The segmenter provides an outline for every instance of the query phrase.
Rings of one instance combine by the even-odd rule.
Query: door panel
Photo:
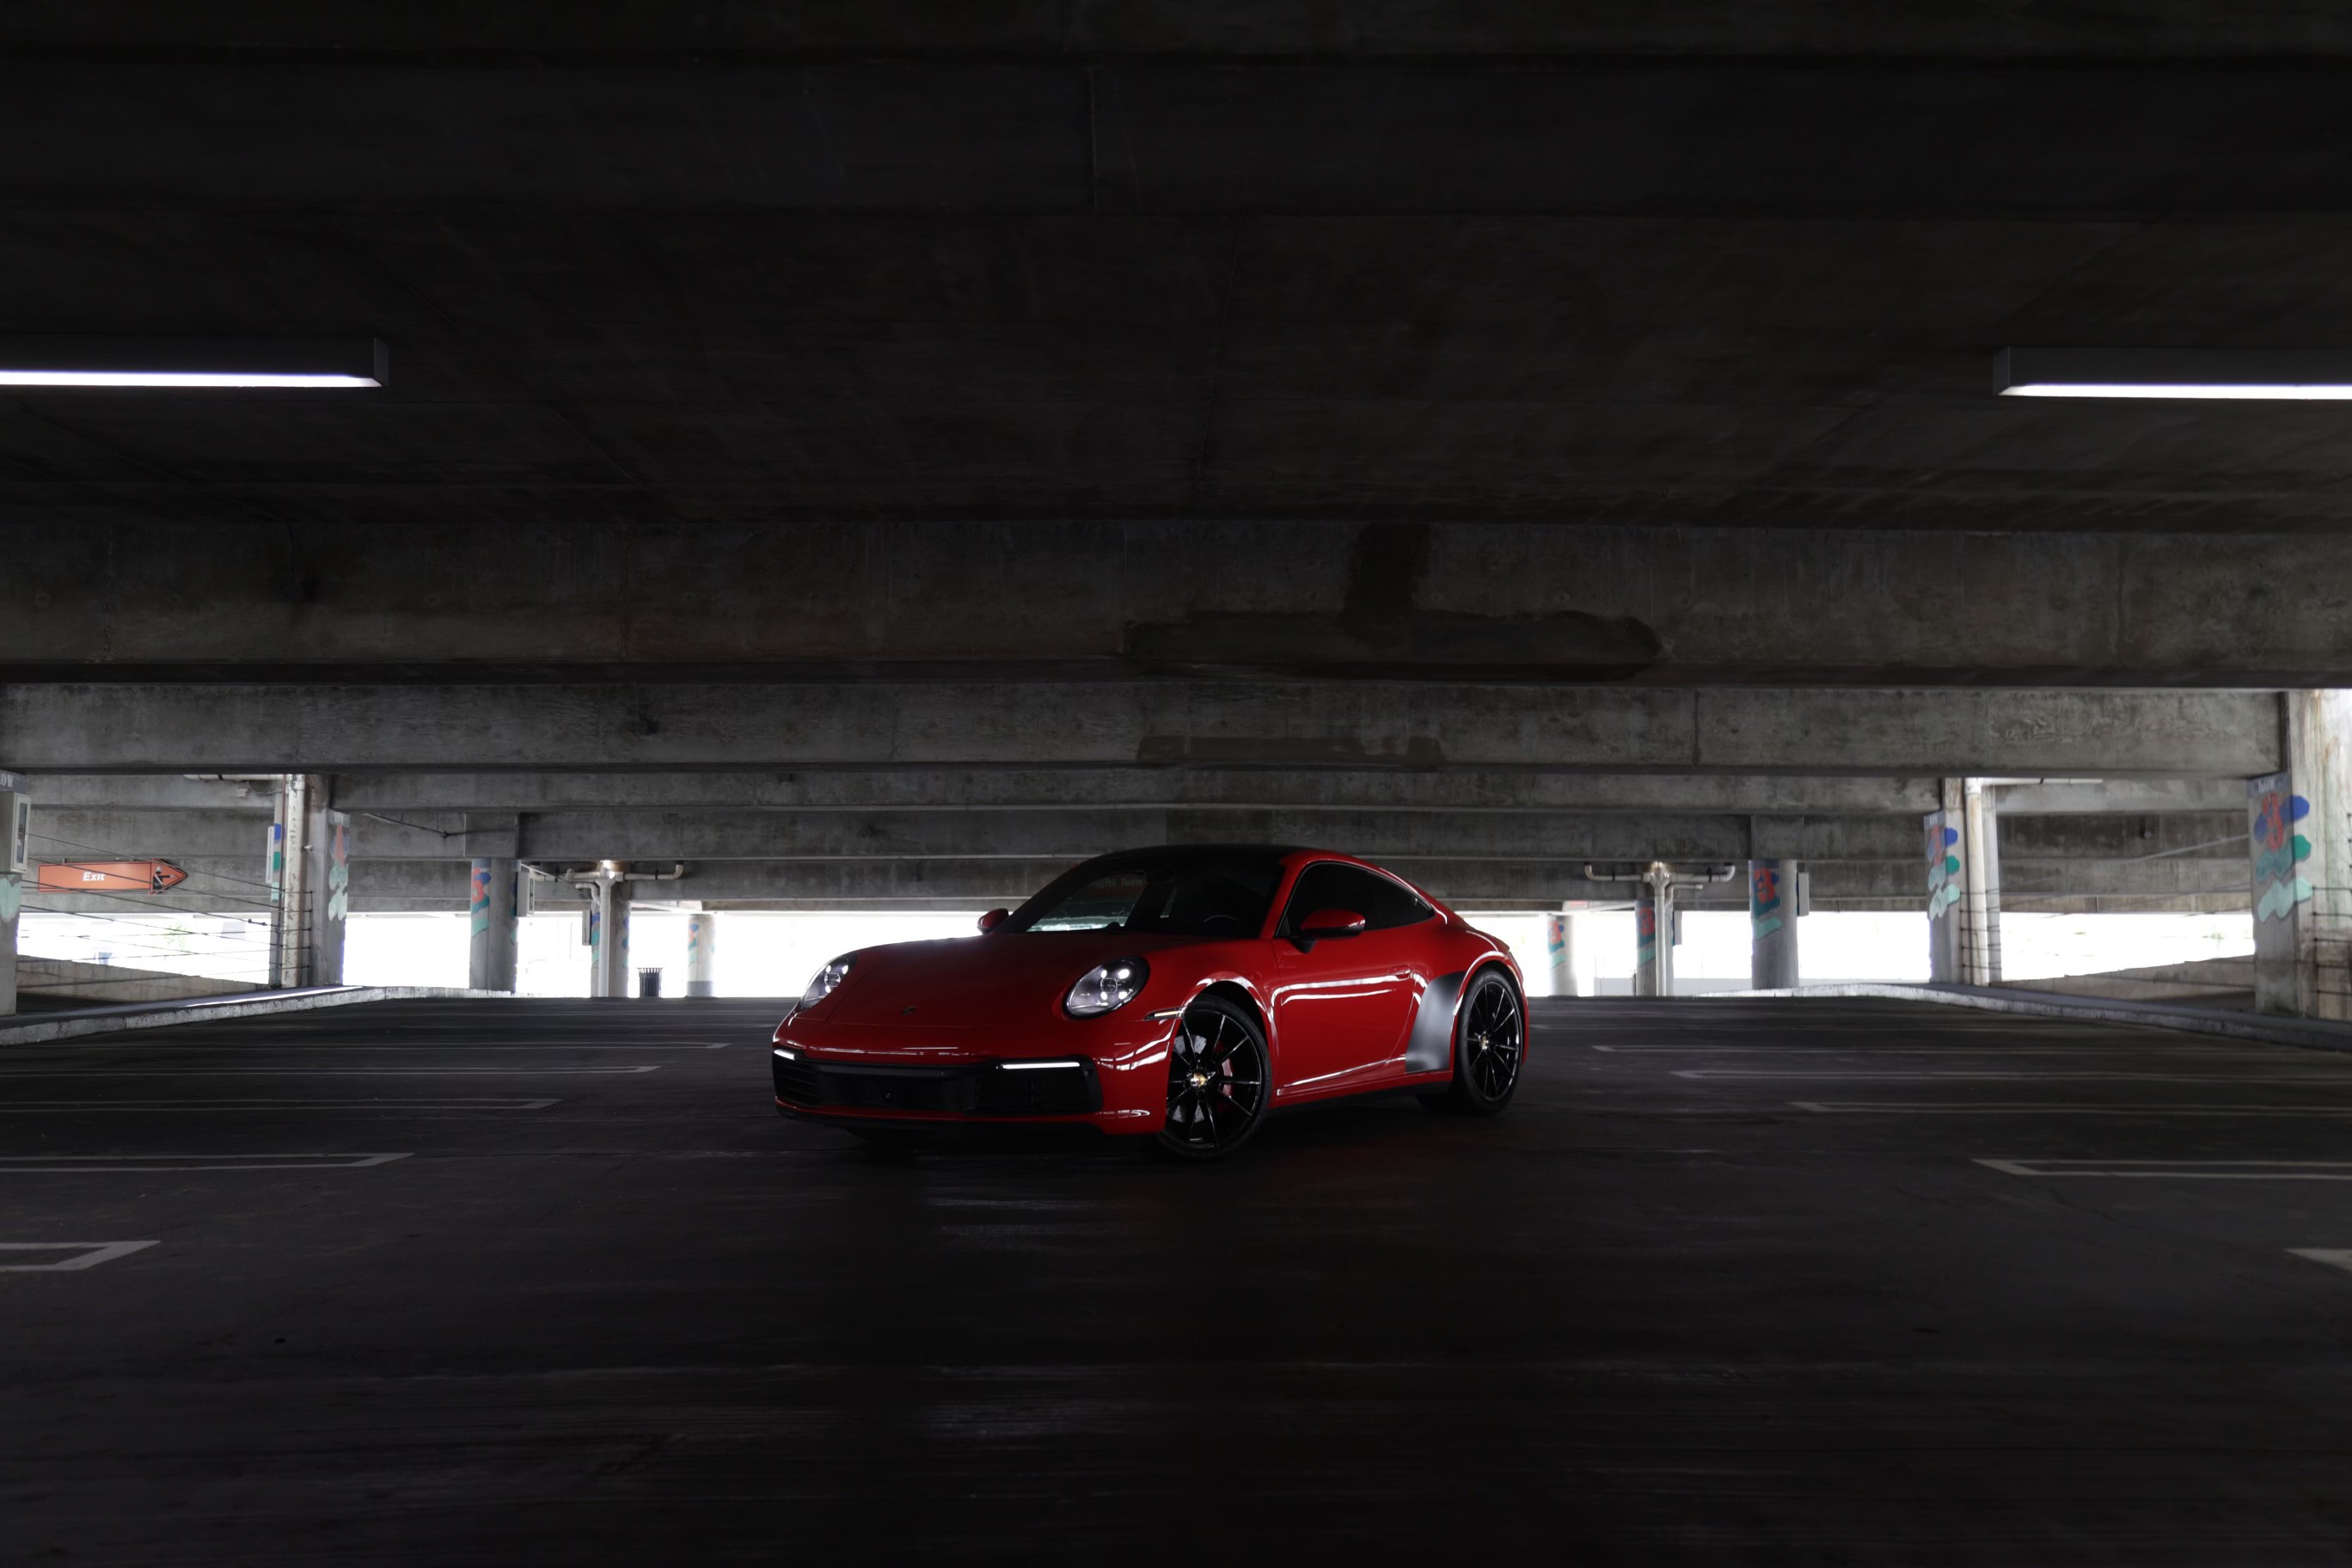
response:
[[[1411,912],[1398,900],[1402,889],[1358,868],[1326,862],[1303,871],[1283,917],[1272,1005],[1286,1098],[1298,1098],[1363,1086],[1402,1074],[1404,1041],[1427,977],[1418,972],[1423,934],[1409,925],[1370,929],[1353,937],[1320,940],[1303,952],[1288,934],[1307,915],[1322,909],[1350,909],[1375,921]]]

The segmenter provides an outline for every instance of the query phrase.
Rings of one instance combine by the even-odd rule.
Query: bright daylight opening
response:
[[[2011,910],[2002,915],[2003,978],[2011,983],[2251,956],[2254,947],[2250,912],[2052,914]],[[885,943],[976,936],[977,911],[728,911],[718,916],[714,988],[719,996],[798,996],[814,971],[841,952]],[[21,950],[34,956],[262,984],[266,971],[268,922],[244,914],[78,915],[26,911]],[[468,922],[462,913],[354,913],[347,925],[344,980],[351,984],[463,988],[467,977]],[[1925,982],[1929,976],[1924,919],[1917,911],[1821,911],[1803,918],[1799,926],[1803,983]],[[1750,967],[1748,918],[1738,910],[1685,910],[1675,955],[1677,991],[1685,994],[1746,988]],[[588,953],[580,916],[540,914],[519,921],[518,994],[551,997],[589,995]],[[1631,910],[1586,910],[1576,915],[1578,964],[1589,994],[1631,994],[1634,944]],[[629,969],[661,969],[666,995],[684,994],[688,917],[682,912],[640,906],[631,916]],[[1542,913],[1465,911],[1473,923],[1509,945],[1535,997],[1556,994]]]

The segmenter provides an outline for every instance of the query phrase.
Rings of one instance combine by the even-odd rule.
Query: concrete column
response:
[[[341,983],[343,923],[348,909],[349,859],[349,818],[327,808],[328,782],[322,775],[289,774],[280,781],[270,834],[268,876],[272,900],[270,984],[282,989]]]
[[[1966,877],[1961,905],[1966,975],[1969,984],[1997,985],[2001,981],[1997,794],[1978,778],[1964,781],[1962,839]]]
[[[2352,975],[2347,975],[2347,943],[2352,943],[2352,690],[2297,690],[2281,694],[2285,771],[2248,782],[2248,805],[2255,947],[2256,1007],[2261,1012],[2340,1020],[2352,1018]]]
[[[0,1016],[16,1012],[16,968],[17,937],[22,898],[23,881],[16,875],[0,870]]]
[[[591,896],[591,997],[625,999],[630,995],[628,949],[630,900],[629,884],[616,876],[601,875],[585,883]]]
[[[1674,994],[1674,887],[1670,867],[1654,863],[1636,886],[1635,921],[1636,952],[1634,991],[1635,995],[1671,997]]]
[[[351,826],[349,814],[328,808],[326,781],[320,778],[311,793],[313,806],[305,873],[310,883],[308,961],[303,984],[335,985],[342,984],[345,932],[350,901]]]
[[[518,860],[503,858],[478,858],[472,860],[470,915],[469,988],[512,993],[516,989],[518,922]]]
[[[712,911],[698,910],[688,912],[687,931],[688,953],[686,994],[689,997],[709,997],[715,995],[715,957],[717,929],[716,914]]]
[[[1944,781],[1944,809],[1927,814],[1924,819],[1925,869],[1931,983],[1963,984],[1967,978],[1961,907],[1966,883],[1966,858],[1962,845],[1965,823],[1965,790],[1959,780]]]
[[[306,815],[303,775],[285,775],[278,780],[269,833],[266,876],[271,900],[270,959],[266,986],[282,989],[299,984],[301,879],[289,870],[300,865],[300,843]]]
[[[1751,931],[1751,987],[1758,989],[1786,989],[1800,985],[1797,899],[1800,867],[1795,859],[1775,858],[1748,861],[1748,868]]]
[[[20,775],[0,770],[0,1016],[15,1013],[16,1006],[16,963],[17,936],[25,878],[33,876],[29,847],[29,799]]]
[[[341,984],[344,927],[349,903],[350,826],[348,815],[328,807],[329,781],[323,775],[296,774],[284,776],[278,789],[267,870],[272,900],[270,986],[295,988]]]
[[[1545,918],[1546,945],[1552,994],[1558,997],[1574,997],[1581,994],[1578,961],[1576,920],[1573,909],[1564,909],[1559,911],[1547,913]]]

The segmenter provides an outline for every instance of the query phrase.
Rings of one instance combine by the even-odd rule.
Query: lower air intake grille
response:
[[[1100,1108],[1100,1091],[1092,1069],[1083,1065],[1035,1068],[1008,1068],[997,1062],[943,1068],[894,1068],[820,1063],[803,1055],[789,1058],[771,1054],[775,1097],[788,1105],[811,1108],[931,1112],[987,1117],[1030,1117],[1087,1114]]]
[[[1001,1067],[980,1075],[977,1113],[986,1115],[1038,1115],[1079,1114],[1097,1109],[1098,1101],[1086,1068],[1076,1067],[1010,1070]]]
[[[772,1054],[775,1094],[778,1099],[796,1105],[814,1105],[822,1102],[822,1091],[818,1068],[803,1056],[791,1060]]]

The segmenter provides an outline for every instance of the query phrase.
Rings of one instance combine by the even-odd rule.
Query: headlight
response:
[[[1148,965],[1139,958],[1127,958],[1103,963],[1087,972],[1074,984],[1066,999],[1066,1009],[1071,1015],[1083,1017],[1099,1016],[1121,1006],[1140,992],[1149,975]]]
[[[814,1006],[833,993],[845,978],[855,960],[855,954],[839,957],[830,962],[814,975],[803,994],[799,1005],[803,1008]]]

